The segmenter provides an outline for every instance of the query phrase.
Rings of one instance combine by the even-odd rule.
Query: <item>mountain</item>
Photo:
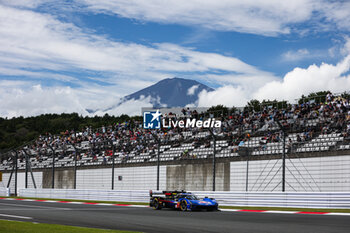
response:
[[[195,103],[198,99],[198,95],[202,90],[211,91],[215,90],[211,88],[194,80],[180,78],[174,77],[176,78],[170,78],[164,79],[160,81],[153,85],[136,92],[124,97],[121,103],[133,99],[137,100],[143,97],[151,97],[151,102],[154,108],[160,107],[166,105],[166,107],[183,107],[189,104]]]

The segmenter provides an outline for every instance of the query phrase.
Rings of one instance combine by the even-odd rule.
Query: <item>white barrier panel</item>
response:
[[[336,192],[331,193],[315,192],[290,192],[286,193],[281,192],[277,193],[273,193],[233,192],[197,192],[192,192],[200,197],[208,196],[214,198],[218,201],[220,205],[225,206],[258,206],[262,207],[266,206],[273,207],[289,207],[312,208],[350,208],[350,193]]]
[[[7,196],[5,197],[10,196],[10,189],[8,188],[4,188],[0,187],[0,196]]]
[[[201,197],[209,196],[216,199],[221,206],[255,206],[286,207],[320,208],[350,208],[350,193],[335,192],[331,193],[318,193],[314,192],[306,193],[256,193],[234,192],[202,192],[197,191],[191,192]],[[19,189],[19,195],[24,197],[47,198],[86,200],[114,201],[127,202],[149,202],[149,190],[132,191],[102,190],[83,190],[61,189]]]
[[[127,191],[99,190],[85,190],[79,189],[81,190],[67,189],[19,189],[19,196],[23,197],[27,197],[61,199],[89,200],[106,201],[134,202],[149,202],[149,191],[142,190],[140,191],[137,190]]]

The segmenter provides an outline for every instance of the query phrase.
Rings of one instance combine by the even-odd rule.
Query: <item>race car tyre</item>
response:
[[[161,210],[162,208],[162,206],[158,199],[157,198],[153,200],[153,209],[157,210]]]
[[[218,206],[214,206],[216,207],[208,208],[207,211],[218,211]]]
[[[183,211],[187,211],[187,203],[184,199],[183,201],[181,201],[180,205],[180,209]]]

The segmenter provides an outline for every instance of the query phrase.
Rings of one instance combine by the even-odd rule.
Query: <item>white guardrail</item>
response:
[[[214,198],[223,206],[259,206],[282,207],[322,208],[350,208],[350,193],[336,192],[330,193],[316,192],[270,193],[256,193],[234,192],[221,192],[193,191],[192,193],[200,197],[208,196]],[[49,198],[87,200],[111,201],[132,202],[149,202],[149,190],[118,191],[114,190],[84,190],[62,189],[20,189],[18,194],[22,197]]]
[[[7,188],[0,187],[0,196],[10,196],[10,190],[11,189]]]
[[[19,189],[19,196],[24,197],[47,198],[67,199],[86,200],[109,201],[134,202],[149,202],[149,191],[141,190],[126,191],[106,190],[88,190],[82,189],[78,190],[70,189]]]
[[[258,206],[265,207],[263,206],[276,207],[289,207],[312,208],[350,208],[350,193],[336,192],[329,193],[323,192],[279,192],[274,193],[232,192],[192,192],[199,196],[206,196],[214,198],[218,201],[220,205],[225,206]]]

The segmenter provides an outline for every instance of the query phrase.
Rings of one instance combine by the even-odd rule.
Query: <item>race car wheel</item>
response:
[[[187,202],[183,200],[184,201],[181,201],[180,205],[180,209],[183,211],[187,211]]]
[[[214,207],[208,208],[207,211],[218,211],[218,206],[216,206]]]
[[[162,206],[158,199],[157,198],[153,200],[153,209],[157,210],[161,210]]]

